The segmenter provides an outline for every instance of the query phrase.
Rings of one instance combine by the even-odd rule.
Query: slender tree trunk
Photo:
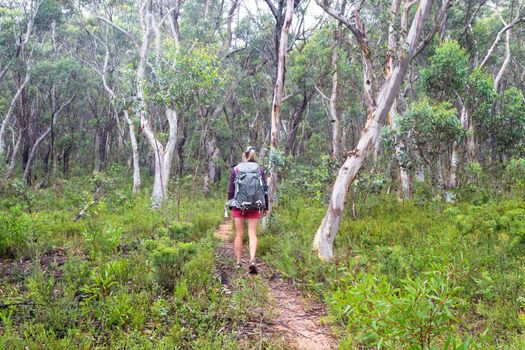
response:
[[[395,143],[395,151],[398,170],[398,174],[400,185],[397,192],[399,200],[405,200],[411,197],[411,175],[403,161],[405,157],[404,153],[406,148],[402,139],[397,139]],[[386,74],[387,78],[391,77],[394,59],[394,55],[397,50],[397,40],[394,21],[399,11],[401,2],[400,0],[393,0],[392,2],[391,9],[392,19],[389,26],[389,33],[388,40],[389,52],[387,61]],[[397,126],[398,113],[397,108],[397,95],[390,109],[388,117],[390,123],[395,129]]]
[[[68,144],[63,150],[62,157],[62,172],[65,177],[68,177],[69,175],[69,167],[70,153],[72,148],[72,144]]]
[[[75,98],[79,90],[76,90],[68,101],[59,107],[56,105],[56,101],[53,97],[52,102],[51,124],[46,130],[35,142],[31,148],[26,162],[24,171],[23,180],[26,185],[29,185],[30,181],[30,177],[32,162],[40,145],[45,139],[48,135],[52,134],[54,128],[58,117],[62,110],[71,104]]]
[[[95,166],[94,171],[99,173],[102,169],[102,165],[101,154],[104,151],[101,151],[101,144],[102,142],[101,131],[100,127],[98,127],[95,132],[94,150]]]
[[[133,168],[133,184],[132,193],[136,194],[140,192],[141,182],[140,170],[139,153],[137,138],[134,125],[132,120],[129,115],[129,111],[124,108],[123,113],[126,124],[127,122],[130,139],[132,156]],[[107,78],[107,74],[109,58],[109,48],[107,44],[105,46],[105,56],[103,68],[101,76],[102,78],[103,85],[109,96],[115,111],[115,117],[118,118],[115,101],[118,99],[116,94],[108,83]]]
[[[215,135],[211,135],[205,139],[206,147],[205,145],[206,153],[206,159],[204,175],[203,184],[203,192],[207,197],[210,192],[210,184],[215,182],[217,179],[217,175],[218,169],[217,164],[219,160],[219,150],[217,146]]]
[[[341,153],[341,136],[340,117],[337,109],[338,93],[338,61],[339,57],[338,53],[339,47],[339,37],[341,33],[339,29],[337,35],[336,44],[332,51],[331,59],[332,79],[332,89],[330,97],[328,103],[329,106],[330,120],[332,127],[332,156],[337,159]]]
[[[384,82],[376,99],[371,96],[366,97],[371,100],[368,105],[368,119],[357,146],[349,155],[339,171],[333,187],[328,209],[314,238],[313,248],[323,260],[327,261],[333,258],[333,244],[344,213],[346,197],[350,186],[361,168],[363,162],[369,154],[380,132],[382,124],[399,92],[400,86],[415,51],[419,36],[424,26],[424,23],[432,5],[433,0],[421,0],[406,39],[407,51],[393,71],[391,77]],[[356,28],[345,23],[356,37],[362,48],[364,60],[369,60],[370,51],[365,39]],[[365,92],[369,93],[368,86],[370,81],[364,80]],[[371,63],[365,61],[363,65],[370,67]]]
[[[138,144],[134,125],[131,119],[127,110],[124,110],[123,114],[127,124],[128,124],[128,128],[130,136],[130,140],[132,153],[133,167],[133,186],[132,193],[136,194],[140,192],[141,182],[140,169]]]
[[[13,148],[9,165],[8,169],[4,177],[5,180],[12,178],[15,172],[17,156],[20,146],[22,139],[23,131],[21,130],[20,129],[17,140]]]
[[[285,74],[286,55],[288,44],[288,35],[292,20],[294,1],[292,0],[287,0],[287,4],[285,18],[280,37],[278,53],[278,61],[276,81],[274,89],[271,118],[271,134],[270,167],[270,182],[268,191],[269,205],[269,214],[271,213],[276,195],[278,173],[271,162],[272,162],[272,153],[276,154],[279,148],[280,134],[280,116]]]
[[[459,163],[458,157],[459,159],[458,152],[459,154],[458,146],[458,142],[454,141],[452,145],[452,147],[450,159],[450,167],[449,172],[448,187],[449,189],[456,188],[457,186],[457,175],[458,161]]]
[[[31,76],[30,72],[31,72],[29,65],[24,80],[17,90],[15,94],[12,99],[7,112],[1,124],[0,129],[0,157],[4,155],[5,151],[5,132],[10,122],[14,107],[20,96],[24,90],[29,81]]]
[[[40,145],[44,140],[51,132],[51,127],[48,127],[44,133],[36,140],[30,151],[25,168],[23,176],[23,180],[26,185],[30,185],[30,174],[33,160]]]
[[[285,155],[289,155],[293,153],[294,146],[299,128],[304,117],[304,113],[308,104],[310,100],[313,95],[313,93],[308,94],[307,92],[304,92],[302,101],[300,105],[295,112],[293,117],[288,136],[286,142],[285,151]]]
[[[139,50],[139,60],[137,68],[136,76],[137,96],[140,121],[141,121],[141,128],[149,142],[154,154],[154,171],[155,169],[153,189],[151,198],[152,208],[157,209],[166,204],[168,192],[168,186],[172,163],[173,154],[176,144],[178,122],[176,112],[168,107],[165,111],[169,126],[169,136],[165,148],[158,140],[155,135],[149,120],[148,115],[145,97],[146,68],[153,23],[153,4],[152,0],[147,0],[140,17],[142,32],[141,44]]]
[[[152,197],[152,208],[159,208],[166,203],[168,194],[168,187],[172,164],[174,150],[175,150],[177,138],[177,116],[174,110],[170,109],[165,110],[169,125],[169,137],[165,148],[156,139],[148,125],[148,130],[144,129],[144,131],[150,143],[154,153],[154,168],[155,170]]]

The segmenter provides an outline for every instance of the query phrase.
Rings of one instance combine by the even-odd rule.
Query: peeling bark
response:
[[[347,194],[351,185],[379,135],[383,123],[400,89],[400,86],[415,52],[416,46],[425,21],[432,6],[432,0],[421,0],[415,15],[409,32],[406,39],[407,52],[401,58],[399,63],[393,70],[391,77],[383,83],[377,98],[367,98],[368,104],[368,118],[357,146],[353,151],[348,153],[348,157],[339,171],[333,187],[328,209],[314,237],[313,248],[323,260],[327,261],[333,259],[333,244],[343,216]],[[342,15],[334,12],[325,5],[318,2],[329,14],[342,21],[354,34],[360,43],[366,43],[362,33],[345,18],[340,19]],[[368,47],[362,48],[364,62],[364,66],[371,66]],[[364,68],[365,74],[364,84],[365,92],[370,82],[367,75],[368,70]]]
[[[274,88],[271,116],[271,151],[275,152],[279,149],[280,135],[280,116],[285,74],[286,55],[287,51],[288,37],[293,15],[294,0],[287,0],[286,11],[284,22],[279,41],[276,82]],[[268,191],[269,205],[269,213],[270,215],[276,195],[276,191],[278,175],[270,163],[270,177],[271,179]]]

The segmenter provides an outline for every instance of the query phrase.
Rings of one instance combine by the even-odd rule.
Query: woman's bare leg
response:
[[[250,258],[250,262],[255,261],[255,257],[257,246],[258,241],[257,238],[257,227],[259,219],[248,219],[248,230],[249,238]]]
[[[245,219],[243,218],[234,218],[235,227],[236,231],[236,234],[234,242],[234,247],[236,262],[239,263],[241,262],[243,244],[244,230],[244,223]]]

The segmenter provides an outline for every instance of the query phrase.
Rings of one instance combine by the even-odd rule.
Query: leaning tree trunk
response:
[[[165,147],[160,143],[155,135],[148,118],[145,94],[146,69],[150,39],[152,31],[153,19],[153,4],[152,0],[146,0],[143,12],[141,18],[142,33],[141,44],[139,50],[139,60],[136,73],[136,83],[138,106],[138,112],[141,123],[141,128],[149,142],[154,154],[154,181],[151,199],[152,204],[152,208],[157,209],[166,203],[167,199],[169,179],[172,163],[173,153],[175,149],[177,136],[177,116],[174,110],[167,108],[165,113],[169,124],[169,136]]]
[[[292,20],[294,0],[287,0],[287,4],[285,18],[281,33],[279,45],[277,74],[274,89],[271,118],[271,133],[270,166],[270,182],[268,190],[268,196],[269,200],[268,211],[270,216],[276,195],[276,193],[278,174],[277,170],[272,163],[272,156],[275,155],[279,148],[280,130],[280,116],[284,82],[285,74],[285,68],[288,39],[288,35]]]
[[[313,91],[312,93],[303,92],[303,99],[301,103],[294,113],[291,124],[289,133],[286,142],[285,151],[285,155],[287,156],[293,153],[299,127],[304,117],[304,113],[307,106],[310,100],[313,95]]]
[[[15,172],[17,156],[18,152],[19,151],[23,133],[23,130],[21,129],[18,136],[17,140],[13,148],[9,165],[8,169],[4,177],[5,180],[12,178]]]
[[[59,107],[58,107],[54,98],[52,104],[51,124],[46,130],[35,142],[31,148],[25,167],[23,178],[24,184],[28,185],[30,181],[29,180],[33,160],[40,145],[45,139],[49,134],[51,134],[56,124],[58,117],[62,111],[64,109],[72,103],[78,93],[77,89],[72,95],[69,100]]]
[[[32,165],[32,162],[40,145],[44,140],[51,132],[51,127],[48,127],[46,131],[36,140],[30,151],[25,168],[23,176],[23,180],[26,185],[29,185],[30,181],[29,182],[30,173]]]
[[[29,81],[31,76],[30,74],[31,70],[29,65],[24,80],[17,90],[15,94],[12,99],[7,112],[1,124],[0,129],[0,158],[5,152],[5,143],[4,138],[6,129],[10,122],[13,112],[15,105],[25,88]]]
[[[391,76],[383,83],[375,103],[368,108],[367,122],[363,130],[357,146],[349,155],[339,171],[333,187],[328,209],[314,237],[313,248],[323,260],[327,261],[333,258],[333,243],[340,226],[344,211],[346,198],[350,186],[361,168],[363,162],[368,156],[381,130],[381,126],[395,99],[399,92],[401,83],[413,57],[420,33],[424,27],[424,23],[432,5],[433,0],[421,0],[419,7],[415,15],[409,32],[406,39],[407,50],[402,57],[399,64],[394,68]],[[347,26],[358,40],[363,51],[363,57],[366,68],[370,67],[369,57],[370,51],[361,31],[346,21]],[[365,81],[365,93],[369,93],[366,89],[367,81]],[[327,11],[326,4],[323,8]]]
[[[140,192],[141,182],[140,170],[139,155],[138,144],[134,125],[132,120],[129,115],[129,111],[124,108],[123,113],[126,124],[127,123],[130,136],[131,150],[132,154],[133,170],[133,184],[132,193],[136,194]],[[101,74],[103,85],[109,96],[115,110],[116,118],[118,118],[116,106],[117,95],[109,84],[107,80],[107,75],[109,59],[109,48],[106,42],[105,47],[105,55],[103,67]]]

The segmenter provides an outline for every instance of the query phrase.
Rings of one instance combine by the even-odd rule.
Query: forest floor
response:
[[[257,276],[249,274],[246,269],[248,258],[246,243],[243,252],[243,269],[240,273],[244,279],[260,278],[262,288],[267,294],[266,302],[262,305],[265,310],[254,310],[253,315],[239,331],[241,337],[249,338],[270,339],[277,340],[287,348],[296,349],[313,349],[320,350],[337,348],[337,343],[329,327],[321,322],[321,318],[326,315],[323,305],[317,301],[304,297],[300,291],[295,288],[287,281],[283,279],[263,261],[257,259],[258,272]],[[224,221],[217,229],[215,236],[223,242],[218,251],[218,273],[226,293],[231,294],[236,287],[235,279],[236,273],[232,260],[234,256],[233,239],[234,234],[231,221]],[[270,317],[262,317],[266,314]]]

